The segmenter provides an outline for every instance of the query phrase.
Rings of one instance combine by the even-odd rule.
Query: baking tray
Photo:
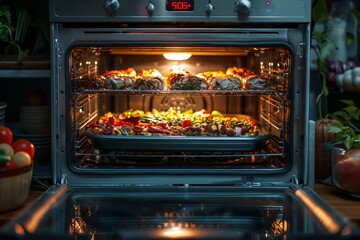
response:
[[[111,135],[94,134],[91,129],[87,129],[86,135],[96,149],[103,151],[172,151],[176,152],[193,151],[227,151],[236,152],[247,151],[245,152],[254,151],[259,151],[264,147],[267,141],[271,138],[271,134],[266,134],[253,137],[238,137],[216,136],[143,136],[137,135],[133,136]]]

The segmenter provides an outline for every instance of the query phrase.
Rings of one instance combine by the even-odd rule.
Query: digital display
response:
[[[194,0],[167,0],[166,3],[166,10],[169,11],[193,11],[194,9]]]

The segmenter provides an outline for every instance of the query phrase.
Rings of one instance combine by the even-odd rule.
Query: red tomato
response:
[[[30,141],[23,139],[19,140],[18,140],[14,142],[13,142],[12,146],[14,150],[15,153],[21,151],[23,151],[29,154],[31,158],[32,159],[35,153],[35,148],[33,144]]]
[[[13,138],[13,134],[12,132],[8,127],[4,126],[0,126],[0,143],[6,143],[10,145],[12,144]]]
[[[3,164],[0,164],[0,169],[10,170],[16,168],[15,161],[14,163],[13,159],[10,160]]]
[[[360,149],[349,149],[351,150],[347,150],[346,154],[335,164],[335,177],[336,179],[343,189],[349,192],[354,193],[360,193],[360,184],[359,186],[360,178]]]
[[[183,120],[182,124],[182,128],[184,128],[192,126],[192,121],[188,119],[187,120]]]

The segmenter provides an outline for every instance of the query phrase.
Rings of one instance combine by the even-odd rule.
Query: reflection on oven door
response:
[[[5,226],[4,232],[7,236],[13,234],[23,237],[47,237],[51,236],[69,239],[290,239],[294,238],[301,239],[301,236],[313,237],[319,239],[328,236],[355,234],[349,225],[319,202],[312,191],[307,188],[297,188],[291,189],[286,187],[281,190],[273,188],[264,189],[231,187],[226,189],[222,186],[208,188],[200,187],[185,187],[181,186],[168,188],[139,187],[123,188],[106,187],[90,188],[68,188],[65,184],[57,189],[53,186],[26,214]]]

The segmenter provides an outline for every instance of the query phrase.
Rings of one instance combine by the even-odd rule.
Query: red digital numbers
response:
[[[191,4],[187,3],[188,2],[175,1],[171,3],[171,5],[174,10],[178,10],[181,11],[181,10],[185,11],[191,8]]]
[[[194,9],[194,0],[168,0],[166,3],[166,10],[169,11],[193,11]]]

